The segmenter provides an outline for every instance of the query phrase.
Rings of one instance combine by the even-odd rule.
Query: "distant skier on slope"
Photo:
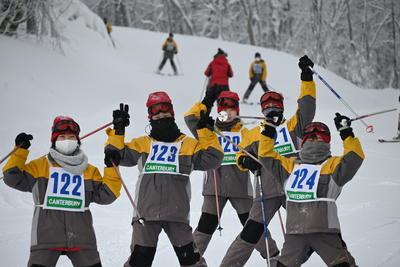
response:
[[[176,66],[173,59],[175,54],[179,53],[178,52],[178,47],[176,43],[173,39],[173,33],[169,33],[169,35],[168,37],[162,46],[163,54],[163,58],[158,68],[158,69],[157,73],[161,73],[161,71],[165,64],[168,59],[170,60],[171,66],[174,72],[174,75],[178,75],[177,67]]]
[[[111,34],[112,30],[112,25],[109,23],[108,22],[107,18],[103,18],[103,21],[107,30],[107,33],[110,34]]]
[[[314,122],[305,126],[298,159],[285,157],[274,151],[276,128],[280,123],[274,119],[275,114],[269,113],[266,117],[266,123],[261,134],[258,156],[265,167],[270,170],[276,180],[284,189],[287,199],[286,235],[282,250],[277,262],[270,265],[279,267],[300,266],[308,259],[308,252],[311,248],[320,256],[327,266],[338,267],[346,267],[355,266],[354,260],[341,240],[341,233],[337,210],[336,201],[344,185],[352,179],[360,167],[365,157],[360,142],[354,135],[349,118],[336,113],[335,124],[343,141],[344,151],[342,156],[331,156],[330,143],[331,138],[329,128],[321,122]]]
[[[108,129],[108,140],[104,151],[119,151],[122,157],[121,166],[133,166],[138,165],[140,175],[136,187],[136,196],[138,212],[146,220],[143,226],[140,222],[136,211],[132,220],[133,228],[131,254],[124,267],[147,267],[151,266],[155,255],[160,231],[164,230],[168,236],[177,256],[181,266],[190,266],[194,267],[207,266],[205,261],[193,243],[192,229],[189,224],[190,198],[190,182],[189,175],[194,170],[206,170],[214,168],[220,165],[223,155],[217,136],[212,130],[213,124],[213,119],[203,112],[196,126],[198,140],[181,133],[175,121],[175,116],[172,102],[167,93],[163,92],[150,93],[146,104],[151,127],[150,135],[136,138],[127,143],[124,142],[125,127],[129,125],[129,114],[122,108],[113,112],[114,130]]]
[[[32,225],[31,248],[28,267],[44,267],[55,266],[60,255],[67,255],[74,266],[101,267],[100,257],[97,248],[96,239],[92,221],[92,215],[89,209],[89,203],[110,204],[120,195],[121,183],[116,171],[111,164],[111,159],[118,166],[120,158],[119,154],[114,151],[107,151],[105,158],[104,178],[102,177],[98,169],[88,163],[87,157],[80,147],[81,143],[79,139],[80,127],[71,117],[59,116],[54,119],[51,137],[51,147],[48,155],[26,163],[33,135],[22,133],[18,134],[15,140],[15,144],[20,147],[11,156],[3,170],[5,183],[11,187],[24,192],[32,192],[35,206]]]
[[[213,99],[215,99],[219,96],[222,91],[229,91],[229,78],[233,77],[233,72],[230,64],[227,59],[227,53],[219,48],[213,59],[209,64],[207,68],[204,73],[208,77],[209,81],[207,88],[206,95]]]
[[[243,171],[238,168],[236,164],[236,156],[237,148],[219,136],[219,141],[224,151],[224,159],[220,166],[212,170],[208,170],[205,174],[203,186],[203,195],[204,197],[201,216],[198,225],[193,234],[194,240],[201,254],[205,252],[214,232],[217,228],[219,221],[218,215],[221,214],[228,200],[235,210],[242,225],[244,225],[248,217],[253,201],[253,191],[249,171]],[[244,138],[248,138],[249,130],[244,127],[241,120],[233,117],[239,114],[239,97],[237,93],[229,91],[222,91],[217,100],[218,112],[225,111],[229,114],[229,118],[225,123],[217,119],[216,124],[216,128],[237,144]],[[201,111],[206,112],[210,112],[215,100],[206,96],[201,103],[196,103],[185,115],[185,122],[195,137],[198,138],[196,130],[196,126],[200,118]],[[260,239],[259,246],[256,247],[265,259],[267,256],[265,242]],[[218,208],[216,202],[216,196],[218,196]]]
[[[255,61],[251,63],[249,71],[250,84],[243,97],[243,102],[246,103],[252,91],[258,82],[261,86],[264,91],[265,92],[270,91],[269,90],[266,84],[267,70],[267,69],[266,65],[259,52],[255,52]]]

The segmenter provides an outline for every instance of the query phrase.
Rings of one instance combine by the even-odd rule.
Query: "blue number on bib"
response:
[[[73,176],[73,183],[77,185],[73,188],[72,195],[77,196],[81,196],[81,193],[79,192],[78,191],[81,185],[82,181],[82,177],[80,175],[77,175]]]
[[[240,137],[238,136],[233,136],[233,142],[237,145],[240,143]],[[237,146],[233,146],[233,151],[238,152],[239,150],[237,147]]]
[[[306,183],[309,187],[309,189],[312,189],[315,183],[315,181],[316,175],[318,171],[314,171],[310,178],[308,179]]]
[[[176,155],[178,151],[177,147],[171,147],[171,154],[168,158],[167,160],[170,162],[175,162]]]
[[[57,192],[58,184],[58,179],[59,175],[58,172],[54,172],[51,176],[51,178],[55,179],[54,180],[53,193],[54,194],[58,193]]]
[[[70,183],[70,175],[66,173],[63,173],[61,176],[61,182],[65,182],[64,186],[61,189],[60,194],[64,194],[68,195],[69,193],[69,191],[67,189]]]
[[[152,155],[151,160],[154,160],[156,155],[158,151],[158,145],[154,145],[153,148],[153,157]]]
[[[282,134],[283,138],[285,143],[288,142],[288,138],[287,133],[285,129],[287,128],[284,127],[282,128],[281,128],[279,132]],[[277,135],[279,134],[276,134],[274,138],[275,142],[274,145],[276,145],[280,143],[277,140]]]
[[[306,177],[307,177],[308,171],[307,169],[299,169],[293,173],[296,176],[292,185],[291,184],[291,188],[303,189],[303,183]],[[308,178],[305,184],[309,186],[309,190],[311,190],[315,184],[315,181],[316,175],[318,171],[314,171],[311,175],[310,178]],[[300,176],[300,181],[299,179]]]
[[[161,146],[161,154],[157,157],[157,161],[165,161],[165,160],[164,156],[168,150],[168,147],[166,146]]]

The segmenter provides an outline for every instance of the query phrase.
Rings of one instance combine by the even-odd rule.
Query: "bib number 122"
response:
[[[82,183],[82,177],[79,175],[74,175],[71,180],[71,175],[67,173],[63,173],[61,176],[61,181],[59,181],[59,174],[58,172],[54,172],[50,177],[54,179],[53,194],[57,194],[70,195],[70,190],[69,192],[68,188],[71,183],[75,185],[73,189],[71,194],[74,196],[81,196],[81,193],[79,192],[78,191]],[[60,186],[62,185],[60,192],[58,192],[59,186],[58,187],[59,182],[60,182]]]

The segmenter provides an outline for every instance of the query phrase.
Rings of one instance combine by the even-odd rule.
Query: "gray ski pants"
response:
[[[60,256],[65,254],[71,261],[73,266],[79,267],[84,266],[89,266],[97,264],[95,263],[100,263],[100,259],[99,252],[96,250],[87,249],[76,251],[65,251],[65,252],[54,250],[44,249],[37,250],[31,251],[29,261],[27,266],[29,267],[34,264],[38,265],[42,265],[48,267],[55,267]]]

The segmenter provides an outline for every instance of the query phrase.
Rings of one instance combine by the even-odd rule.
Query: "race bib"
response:
[[[284,155],[292,153],[297,152],[288,130],[286,123],[285,123],[277,127],[276,128],[276,133],[275,137],[274,150],[281,155]]]
[[[173,51],[174,50],[174,46],[173,43],[168,43],[166,46],[166,50],[169,51]]]
[[[285,185],[285,190],[286,196],[288,201],[299,202],[305,202],[318,201],[317,194],[318,182],[319,182],[322,165],[300,164],[295,166]]]
[[[44,197],[43,209],[50,209],[66,211],[83,212],[85,204],[85,187],[83,175],[78,175],[72,174],[60,167],[50,167],[49,173],[50,175],[48,181],[45,198]]]
[[[262,72],[262,68],[261,64],[254,64],[253,67],[253,73],[257,74],[261,74]]]
[[[176,174],[180,174],[179,169],[179,153],[183,139],[180,142],[172,143],[152,141],[151,144],[151,150],[144,167],[143,170],[144,173],[155,173]]]
[[[238,148],[223,138],[223,137],[219,136],[218,138],[222,149],[223,149],[224,153],[224,157],[222,162],[221,165],[236,165],[236,154],[239,150]],[[233,141],[236,145],[240,143],[241,139],[241,132],[222,132],[222,134],[226,136],[229,140]]]

